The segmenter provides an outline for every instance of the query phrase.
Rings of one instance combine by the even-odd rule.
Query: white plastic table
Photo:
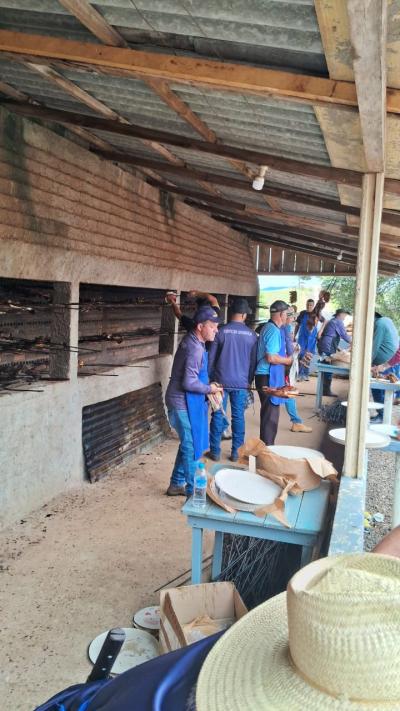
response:
[[[373,430],[371,429],[367,429],[365,443],[365,447],[369,449],[378,448],[383,448],[387,447],[390,443],[390,438],[389,436]],[[333,441],[343,445],[345,445],[346,433],[346,428],[335,428],[329,431],[329,436]]]
[[[375,389],[384,390],[384,401],[383,424],[391,424],[392,420],[392,411],[394,395],[396,391],[400,390],[400,382],[392,383],[388,381],[381,381],[371,378],[370,385],[371,389]]]
[[[370,410],[377,410],[384,409],[384,404],[382,403],[376,403],[373,401],[372,401],[368,403],[367,409]],[[348,405],[348,401],[346,400],[347,401],[342,401],[341,404],[342,406],[347,407]]]
[[[282,445],[273,445],[267,447],[272,452],[280,456],[285,457],[289,459],[314,458],[324,458],[324,455],[319,451],[314,449],[303,447],[298,446]]]

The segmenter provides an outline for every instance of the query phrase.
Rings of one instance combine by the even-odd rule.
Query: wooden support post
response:
[[[365,468],[365,434],[367,427],[371,361],[379,246],[384,187],[384,173],[366,174],[363,179],[363,191],[357,264],[351,371],[347,416],[345,455],[343,473],[347,477],[358,478],[363,476]]]
[[[169,354],[174,355],[178,345],[178,336],[179,322],[175,316],[172,308],[168,303],[162,306],[161,323],[161,333],[159,341],[159,354]],[[177,301],[180,302],[180,290],[177,293]]]
[[[66,379],[73,379],[77,377],[78,353],[77,355],[78,340],[79,310],[77,306],[79,299],[79,283],[56,282],[54,285],[53,308],[51,331],[51,345],[49,359],[49,378]],[[69,350],[75,348],[75,352]],[[74,308],[71,304],[75,304]]]
[[[221,311],[221,318],[224,324],[228,322],[228,310],[229,294],[225,294],[223,298],[224,298],[224,302]]]

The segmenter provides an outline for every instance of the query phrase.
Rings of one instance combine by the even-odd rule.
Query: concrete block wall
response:
[[[164,208],[158,191],[131,174],[95,156],[77,144],[48,129],[0,109],[0,277],[66,282],[75,301],[82,283],[188,290],[196,288],[218,293],[250,295],[257,294],[257,279],[247,238],[178,201]],[[69,381],[44,385],[44,392],[0,395],[0,525],[4,526],[27,514],[67,488],[80,485],[84,477],[81,431],[82,407],[158,382],[167,385],[172,356],[162,356],[148,360],[146,369],[118,369],[118,378],[76,378],[76,355],[71,355]],[[77,339],[77,312],[71,315],[72,343]]]

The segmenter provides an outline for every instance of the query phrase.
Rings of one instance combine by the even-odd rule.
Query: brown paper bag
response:
[[[321,479],[327,479],[337,482],[337,472],[333,466],[328,460],[320,458],[300,459],[289,459],[278,455],[270,451],[268,447],[260,439],[250,438],[239,450],[239,464],[248,466],[249,455],[255,456],[257,473],[268,478],[276,483],[285,490],[288,484],[293,484],[287,492],[297,495],[309,490],[316,488],[320,485]]]

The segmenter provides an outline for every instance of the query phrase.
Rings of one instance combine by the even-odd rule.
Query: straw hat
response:
[[[287,592],[270,599],[246,615],[225,633],[211,651],[202,667],[197,686],[196,709],[202,711],[337,711],[400,709],[400,559],[374,554],[353,554],[322,559],[312,563],[296,573],[289,583]]]

